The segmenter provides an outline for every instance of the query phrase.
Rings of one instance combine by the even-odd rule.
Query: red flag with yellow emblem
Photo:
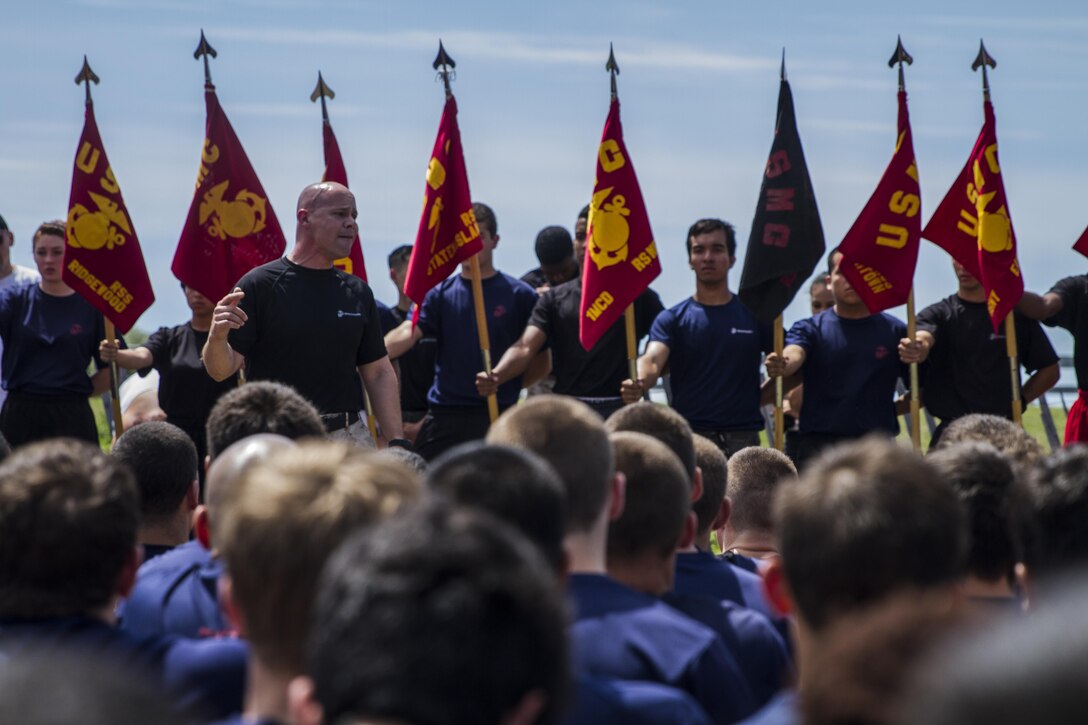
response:
[[[1085,256],[1088,257],[1088,227],[1085,230],[1075,243],[1073,249]]]
[[[872,314],[906,303],[909,296],[917,261],[921,236],[920,191],[905,91],[898,91],[898,132],[895,152],[876,190],[839,246],[843,256],[840,265],[841,270]]]
[[[944,249],[983,285],[987,295],[987,307],[995,333],[1020,299],[1025,288],[1017,258],[1015,237],[1007,206],[999,162],[994,113],[991,102],[984,102],[984,124],[965,167],[921,234]]]
[[[655,242],[633,165],[624,143],[618,99],[613,98],[599,148],[595,185],[589,212],[582,284],[582,296],[580,312],[580,342],[589,351],[597,341],[661,272]]]
[[[346,170],[334,132],[329,121],[325,120],[323,124],[323,142],[325,162],[326,166],[322,181],[335,182],[348,187]],[[367,275],[359,237],[357,233],[347,257],[335,260],[334,265],[348,273],[353,274],[367,282]]]
[[[214,85],[207,83],[205,87],[206,129],[195,193],[178,245],[171,268],[177,279],[215,302],[230,292],[241,277],[251,269],[281,256],[286,246],[285,238],[265,192],[216,96]]]
[[[85,109],[85,122],[75,158],[66,229],[67,244],[62,275],[63,281],[84,297],[123,333],[128,332],[139,317],[155,300],[137,237],[98,131],[92,104],[88,99]]]
[[[413,320],[418,319],[419,307],[428,291],[448,277],[461,262],[482,250],[482,241],[473,211],[457,118],[457,104],[451,94],[447,99],[441,119],[436,140],[427,171],[423,212],[408,267],[405,283],[405,294],[417,304]]]

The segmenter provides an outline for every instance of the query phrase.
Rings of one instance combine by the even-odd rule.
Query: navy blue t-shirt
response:
[[[432,406],[483,408],[487,401],[477,393],[474,376],[484,368],[477,333],[471,281],[458,274],[447,279],[428,292],[421,307],[418,325],[423,334],[434,336],[437,342],[434,382],[428,394],[428,401]],[[492,361],[497,362],[506,350],[520,338],[537,300],[537,293],[525,283],[502,272],[482,280],[482,285]],[[521,377],[509,380],[498,388],[497,402],[502,409],[516,403],[521,388]]]
[[[760,410],[761,354],[774,348],[771,327],[759,323],[736,295],[725,305],[705,305],[689,298],[658,315],[650,331],[650,340],[663,343],[669,350],[673,407],[697,430],[722,431],[752,431],[762,429],[763,422]]]
[[[712,630],[686,617],[653,596],[635,591],[603,575],[575,574],[570,577],[569,591],[574,603],[575,619],[570,631],[572,648],[578,670],[591,675],[630,680],[647,680],[683,689],[700,703],[714,722],[734,722],[753,712],[755,707],[751,691],[739,665]]]
[[[897,380],[905,374],[897,353],[899,341],[906,336],[906,324],[885,312],[858,319],[841,318],[832,308],[794,324],[786,335],[785,342],[805,348],[806,360],[801,369],[804,387],[804,409],[800,422],[800,432],[829,434],[841,436],[860,436],[873,431],[881,431],[893,436],[899,432],[893,397]]]
[[[213,557],[198,541],[192,540],[143,564],[138,571],[136,583],[128,599],[124,602],[120,613],[122,629],[139,635],[158,634],[174,634],[189,638],[207,637],[230,632],[231,628],[220,609],[218,601],[218,581],[223,569],[221,562]]]
[[[41,395],[72,396],[91,396],[93,384],[86,373],[92,359],[100,370],[105,365],[98,357],[98,345],[105,336],[103,316],[77,293],[64,296],[45,294],[37,284],[5,289],[0,293],[0,336],[3,340],[2,369],[2,382],[4,390]]]
[[[583,675],[575,678],[574,691],[571,705],[561,721],[564,725],[600,725],[606,723],[621,723],[625,725],[709,725],[710,721],[701,706],[684,691],[654,682],[628,681],[611,678]]]

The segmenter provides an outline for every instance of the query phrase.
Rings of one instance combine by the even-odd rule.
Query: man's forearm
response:
[[[386,440],[403,437],[403,427],[400,406],[399,388],[395,372],[388,358],[384,358],[359,369],[376,418],[381,430],[382,436]]]
[[[209,337],[202,351],[202,357],[206,371],[215,380],[220,382],[227,379],[236,372],[241,365],[239,356],[230,346],[226,339],[218,340]]]
[[[1054,364],[1040,369],[1033,374],[1023,385],[1021,391],[1022,400],[1025,407],[1031,402],[1038,398],[1057,383],[1060,377],[1060,370],[1058,365]]]
[[[500,385],[505,383],[524,374],[534,356],[528,346],[516,343],[507,349],[497,364],[493,366],[492,371],[497,377]]]

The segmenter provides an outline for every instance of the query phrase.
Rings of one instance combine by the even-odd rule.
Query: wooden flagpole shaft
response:
[[[626,342],[629,374],[631,380],[637,380],[637,343],[633,303],[626,308],[624,317],[625,321]]]
[[[775,400],[773,442],[775,449],[784,452],[784,437],[783,378],[780,376],[775,379]],[[775,318],[773,331],[774,353],[780,357],[783,355],[784,345],[784,338],[783,317],[780,315]]]
[[[1018,355],[1018,348],[1013,314],[1010,310],[1005,319],[1006,346],[1010,369],[1012,396],[1012,407],[1013,419],[1016,424],[1022,425],[1022,410]]]
[[[378,444],[378,435],[376,419],[373,410],[372,404],[369,396],[364,388],[364,404],[366,417],[367,427],[376,448]]]
[[[112,361],[109,366],[111,402],[114,424],[114,440],[118,439],[124,431],[119,390],[119,375],[116,361]],[[115,343],[116,332],[114,323],[104,316],[105,338]]]
[[[473,255],[470,259],[470,273],[479,343],[482,355],[485,374],[490,375],[492,371],[489,336],[483,298],[482,283],[478,255]],[[487,397],[488,409],[491,423],[498,418],[498,408],[496,395],[492,394]]]
[[[918,363],[910,363],[910,417],[912,446],[916,452],[921,453],[920,405]],[[912,285],[907,302],[907,335],[910,340],[916,341],[916,324],[914,292]]]

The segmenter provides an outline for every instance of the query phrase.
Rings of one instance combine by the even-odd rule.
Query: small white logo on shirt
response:
[[[355,312],[349,312],[341,310],[338,310],[337,315],[338,318],[342,318],[346,316],[351,317],[361,317],[363,313]]]
[[[740,329],[734,327],[732,330],[732,334],[754,334],[754,330]]]

